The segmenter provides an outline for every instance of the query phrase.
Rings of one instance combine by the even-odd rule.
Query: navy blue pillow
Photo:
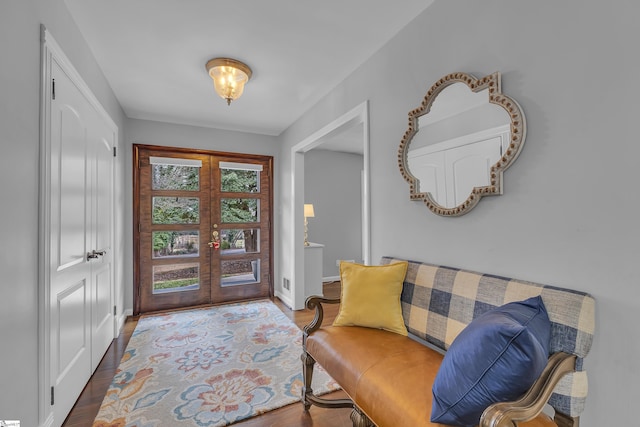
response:
[[[497,402],[516,400],[528,390],[544,369],[548,360],[551,325],[541,297],[538,296],[525,301],[510,303],[489,311],[477,317],[457,336],[446,353],[435,379],[432,390],[433,394],[431,421],[455,426],[472,427],[478,424],[483,411],[490,405]]]

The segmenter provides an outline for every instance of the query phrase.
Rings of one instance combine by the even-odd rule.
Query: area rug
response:
[[[300,329],[271,301],[262,301],[175,312],[169,314],[141,317],[131,337],[115,376],[107,392],[93,425],[99,427],[224,426],[299,401],[303,383],[300,360],[302,337]],[[314,371],[313,388],[318,394],[338,390],[338,386],[319,365]]]

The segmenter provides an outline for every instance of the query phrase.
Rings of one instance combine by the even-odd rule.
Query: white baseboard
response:
[[[293,303],[289,296],[286,295],[281,292],[276,290],[275,292],[275,296],[280,299],[283,303],[291,309],[293,310]]]
[[[330,276],[328,277],[323,277],[322,279],[323,283],[331,282],[340,281],[340,276]]]
[[[125,323],[128,316],[132,315],[132,310],[125,310],[117,319],[117,327],[118,335],[123,328]]]

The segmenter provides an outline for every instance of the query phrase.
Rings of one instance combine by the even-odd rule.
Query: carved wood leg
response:
[[[361,410],[354,405],[350,416],[352,423],[353,427],[375,427],[374,425],[368,418],[365,414],[361,412]]]
[[[302,402],[304,406],[304,410],[307,411],[310,409],[312,402],[306,396],[313,395],[313,391],[311,385],[312,384],[313,370],[315,364],[315,360],[305,352],[304,352],[301,357],[303,368],[303,378],[304,384],[302,390]]]
[[[579,427],[579,417],[571,417],[562,413],[556,411],[554,416],[554,420],[558,427]]]

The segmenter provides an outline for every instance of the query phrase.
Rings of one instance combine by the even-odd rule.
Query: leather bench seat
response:
[[[432,386],[444,355],[407,337],[381,330],[359,327],[336,327],[330,326],[318,329],[307,338],[307,351],[337,382],[361,410],[371,419],[376,420],[378,427],[396,427],[445,426],[442,424],[430,422],[432,391]],[[544,413],[533,420],[525,423],[520,423],[520,427],[556,427],[555,423]]]

